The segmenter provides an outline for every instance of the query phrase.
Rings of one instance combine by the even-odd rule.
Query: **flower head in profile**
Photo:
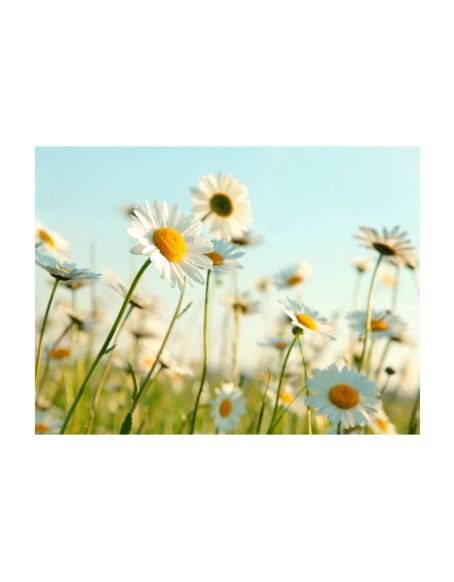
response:
[[[318,312],[288,297],[280,301],[280,302],[284,309],[284,311],[290,319],[293,325],[303,330],[304,332],[327,341],[335,341],[336,337],[332,333],[332,326],[328,323],[325,317],[320,316]]]
[[[374,416],[381,408],[381,402],[379,398],[379,391],[374,382],[370,381],[366,376],[353,370],[349,370],[346,366],[340,371],[334,363],[324,370],[314,369],[314,376],[307,381],[307,387],[311,395],[305,398],[305,402],[307,406],[315,409],[315,415],[326,415],[331,423],[335,425],[341,423],[342,427],[346,429],[358,426],[362,427],[371,424]]]
[[[151,340],[147,339],[141,342],[142,349],[140,351],[138,357],[138,365],[141,372],[145,375],[147,374],[154,364],[162,343],[152,339]],[[180,364],[175,359],[171,357],[168,351],[164,350],[161,354],[159,359],[159,363],[164,371],[168,371],[178,376],[193,376],[194,372],[186,366]]]
[[[277,288],[282,289],[294,287],[306,281],[310,276],[312,272],[312,267],[308,262],[303,262],[284,269],[282,269],[274,278],[274,282]]]
[[[362,234],[354,235],[356,239],[362,241],[365,247],[376,251],[386,257],[391,257],[404,262],[414,256],[414,248],[409,244],[411,240],[406,238],[407,232],[401,232],[399,226],[395,226],[389,231],[385,226],[381,235],[376,229],[368,227],[361,227]]]
[[[102,275],[93,273],[88,269],[78,269],[74,263],[69,263],[65,261],[61,262],[55,258],[47,255],[43,255],[37,251],[35,253],[35,263],[39,266],[44,269],[53,277],[61,281],[89,279],[96,278]]]
[[[219,173],[216,177],[210,173],[203,177],[197,188],[191,188],[194,211],[198,219],[204,219],[208,229],[213,233],[216,238],[228,241],[242,237],[252,220],[251,211],[251,205],[246,187],[238,182],[232,175]]]
[[[203,270],[212,268],[213,262],[205,255],[213,250],[213,245],[206,237],[200,235],[203,225],[192,216],[187,216],[180,213],[178,204],[174,204],[169,211],[166,202],[154,201],[152,208],[147,201],[145,210],[141,208],[134,210],[132,225],[127,231],[128,235],[140,242],[131,249],[131,253],[148,256],[160,273],[161,278],[166,278],[173,288],[177,284],[182,291],[186,277],[192,286],[192,281],[204,284]]]
[[[155,315],[163,315],[163,312],[159,305],[159,298],[155,296],[151,297],[145,298],[135,292],[131,296],[129,303],[135,307]],[[122,280],[118,276],[113,273],[109,273],[107,276],[107,281],[110,287],[115,290],[118,294],[124,298],[127,296],[129,290]]]
[[[391,314],[391,312],[382,310],[383,311],[372,310],[371,315],[371,338],[373,339],[401,337],[406,333],[407,325],[399,316]],[[355,311],[347,314],[345,319],[349,320],[351,329],[358,332],[360,336],[364,335],[366,327],[367,315],[366,311]]]
[[[270,292],[273,288],[273,281],[268,277],[258,277],[254,282],[254,286],[255,286],[257,290],[264,294]]]
[[[368,271],[369,271],[372,266],[373,262],[369,259],[365,258],[352,258],[351,261],[352,264],[358,273],[364,273]]]
[[[263,237],[259,234],[251,230],[247,230],[243,235],[239,236],[232,237],[232,243],[236,244],[240,246],[249,247],[254,247],[263,244]]]
[[[254,299],[250,296],[249,292],[243,292],[237,296],[233,296],[229,295],[225,298],[225,303],[231,308],[235,311],[238,311],[242,315],[253,315],[258,313],[260,309],[260,302]]]
[[[262,342],[259,342],[259,345],[265,347],[270,347],[282,352],[283,351],[289,348],[289,347],[293,339],[289,339],[277,337],[271,337],[266,340]]]
[[[240,388],[235,386],[233,382],[221,384],[221,387],[215,388],[216,398],[210,402],[211,410],[210,414],[214,420],[217,431],[221,434],[233,431],[239,425],[241,418],[245,413],[245,399]]]
[[[55,232],[40,224],[35,224],[35,249],[42,253],[46,253],[60,260],[66,260],[70,245],[62,236]]]
[[[67,303],[59,302],[59,307],[63,313],[67,316],[70,322],[80,331],[84,332],[88,332],[92,330],[95,325],[95,321],[89,319],[85,316],[79,313],[66,304]]]
[[[419,259],[416,253],[407,253],[404,259],[397,255],[386,257],[387,262],[399,268],[406,267],[411,270],[416,270],[419,266]]]
[[[213,251],[205,254],[213,262],[213,270],[215,274],[220,274],[230,272],[236,269],[243,269],[242,265],[240,265],[239,260],[244,254],[244,252],[238,252],[238,246],[222,240],[213,240]]]

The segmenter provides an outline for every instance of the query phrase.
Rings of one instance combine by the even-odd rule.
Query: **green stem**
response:
[[[74,413],[75,409],[83,394],[88,383],[98,364],[109,345],[117,329],[128,306],[131,297],[139,281],[146,269],[151,263],[150,259],[147,259],[137,273],[125,298],[118,314],[107,337],[97,355],[84,380],[67,414],[59,433],[63,435],[69,422]]]
[[[410,419],[408,431],[408,434],[415,434],[416,430],[416,425],[415,420],[420,401],[420,390],[418,390],[417,399],[416,397],[415,403],[413,407]]]
[[[195,426],[196,418],[199,402],[205,381],[207,368],[208,339],[208,310],[209,288],[209,284],[211,271],[208,271],[207,275],[204,310],[203,339],[203,347],[204,351],[203,362],[203,366],[200,384],[195,403],[194,411],[191,420],[190,430],[189,434],[193,434]]]
[[[185,292],[186,286],[186,277],[183,289],[180,294],[180,297],[175,311],[166,334],[152,366],[142,384],[132,403],[131,407],[127,416],[131,417],[138,403],[141,396],[146,388],[155,369],[159,362],[162,353],[169,338],[174,325],[178,317],[179,312],[182,304]]]
[[[302,337],[298,336],[298,340],[303,364],[304,367],[305,377],[304,379],[306,391],[306,396],[309,396],[309,393],[307,385],[308,372],[307,371],[307,364],[304,355],[302,343],[301,338]],[[309,407],[307,407],[308,429],[308,434],[312,436],[312,412]]]
[[[55,280],[48,303],[46,309],[42,325],[39,339],[36,359],[35,366],[35,382],[37,378],[39,371],[41,357],[44,332],[46,325],[51,305],[58,285],[61,279],[55,279]]]
[[[278,385],[275,404],[271,421],[268,429],[267,434],[272,434],[273,426],[277,411],[279,403],[279,399],[280,393],[285,371],[286,366],[292,350],[301,332],[297,332],[294,337],[293,341],[290,345],[285,357],[282,367]]]
[[[284,416],[301,393],[305,390],[305,386],[303,386],[296,394],[294,398],[290,404],[289,403],[275,422],[272,428],[273,432],[278,425]]]
[[[265,405],[266,396],[269,388],[269,385],[271,377],[271,371],[269,371],[267,382],[263,396],[262,400],[261,407],[259,414],[257,428],[255,433],[259,435],[263,416]]]
[[[377,274],[380,264],[383,258],[383,254],[380,254],[378,259],[373,273],[369,291],[367,306],[366,326],[363,349],[358,366],[358,372],[361,372],[365,357],[367,347],[367,343],[370,335],[371,327],[371,318],[372,304],[373,292]]]

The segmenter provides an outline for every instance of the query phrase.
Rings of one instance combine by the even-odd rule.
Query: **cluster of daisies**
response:
[[[342,364],[333,363],[324,369],[317,369],[314,364],[324,347],[338,338],[333,323],[302,301],[301,287],[312,275],[312,266],[305,262],[282,269],[273,277],[256,280],[256,289],[264,294],[274,286],[288,295],[280,300],[281,319],[275,335],[258,343],[277,351],[279,368],[263,374],[263,389],[257,410],[249,410],[247,389],[240,379],[238,358],[239,328],[241,317],[260,311],[260,304],[250,293],[240,292],[237,276],[242,266],[240,261],[248,247],[260,244],[261,240],[249,227],[252,222],[251,205],[247,188],[232,176],[221,174],[204,176],[197,188],[191,188],[194,215],[183,215],[177,203],[170,206],[159,200],[129,209],[132,221],[127,233],[135,242],[130,253],[143,257],[144,261],[132,284],[127,285],[112,273],[106,277],[109,284],[124,300],[116,319],[106,325],[110,330],[97,356],[90,352],[90,361],[72,398],[67,396],[64,417],[57,422],[49,416],[55,398],[43,389],[53,361],[70,357],[69,349],[60,346],[74,329],[89,335],[100,323],[78,313],[75,308],[59,303],[59,307],[66,318],[64,329],[42,353],[46,327],[54,296],[60,283],[75,293],[81,287],[94,283],[101,275],[86,268],[79,268],[66,257],[70,245],[61,236],[40,224],[35,227],[35,262],[54,279],[52,290],[40,327],[35,369],[37,418],[35,428],[38,433],[77,431],[74,415],[83,397],[89,408],[88,432],[92,431],[101,395],[110,400],[109,410],[124,417],[120,432],[127,434],[137,429],[135,410],[153,381],[161,374],[176,388],[181,377],[190,378],[194,405],[185,418],[187,432],[208,432],[197,416],[200,408],[209,407],[214,429],[220,434],[235,432],[246,416],[256,427],[253,432],[272,434],[289,413],[307,418],[307,431],[342,434],[368,431],[383,434],[395,433],[395,429],[384,411],[382,393],[377,382],[384,371],[385,357],[391,342],[408,343],[407,325],[393,310],[379,311],[372,307],[373,290],[379,267],[386,263],[396,269],[404,267],[414,270],[419,266],[417,256],[406,234],[397,227],[381,232],[364,226],[357,238],[375,254],[376,264],[370,283],[369,301],[366,310],[353,309],[346,317],[354,337],[352,351],[341,358]],[[235,291],[224,299],[235,321],[235,335],[233,339],[231,373],[221,382],[213,383],[212,399],[206,398],[210,388],[206,380],[210,349],[207,333],[210,276],[217,278],[222,276],[233,277]],[[176,321],[183,313],[181,304],[187,283],[205,286],[204,339],[204,359],[199,383],[193,370],[172,358],[166,346]],[[165,331],[152,319],[163,314],[158,298],[140,296],[135,288],[148,265],[153,265],[161,277],[179,289],[181,297],[170,325]],[[133,378],[134,389],[127,406],[121,407],[116,399],[116,392],[108,381],[111,366],[120,367]],[[127,328],[135,340],[136,352],[120,358],[117,342],[129,317]],[[360,281],[372,269],[373,261],[361,258],[352,260]],[[372,349],[381,340],[385,347],[382,360],[374,367]],[[293,372],[290,357],[293,350],[299,353],[300,365]],[[104,366],[100,380],[92,382],[91,377],[103,362]],[[139,315],[132,324],[132,311]],[[316,421],[323,417],[325,425]]]

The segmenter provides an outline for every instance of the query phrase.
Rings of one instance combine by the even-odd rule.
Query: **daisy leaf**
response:
[[[113,351],[117,344],[114,344],[114,345],[108,348],[104,351],[104,355],[109,353],[109,352]]]
[[[128,413],[123,422],[120,430],[120,434],[130,434],[132,427],[132,414]]]

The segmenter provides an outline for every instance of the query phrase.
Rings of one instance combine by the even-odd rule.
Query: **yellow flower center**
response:
[[[205,253],[205,257],[206,256],[212,260],[214,268],[215,267],[221,265],[224,261],[223,257],[218,253],[214,251],[207,253]]]
[[[281,341],[277,341],[279,342],[275,342],[274,347],[278,349],[283,349],[287,348],[289,344],[287,342]]]
[[[359,401],[359,396],[356,390],[352,387],[348,385],[344,384],[339,384],[332,387],[329,393],[329,400],[337,407],[343,409],[350,409],[356,406]]]
[[[380,418],[377,418],[376,421],[379,427],[382,431],[386,431],[387,429],[387,423],[384,419]]]
[[[293,276],[292,276],[287,279],[287,285],[292,286],[296,285],[302,282],[303,280],[304,279],[300,276],[297,275]]]
[[[296,317],[297,321],[302,325],[307,328],[311,330],[315,330],[317,329],[317,325],[313,318],[312,318],[306,314],[297,314]]]
[[[215,193],[210,200],[210,206],[213,212],[223,217],[229,217],[233,212],[233,205],[230,197],[223,193]]]
[[[286,392],[281,392],[279,398],[281,401],[287,405],[288,405],[292,403],[294,399],[292,395]]]
[[[153,242],[165,258],[170,262],[178,262],[185,256],[186,250],[186,244],[182,235],[173,228],[166,227],[156,230],[153,236]]]
[[[44,433],[48,432],[48,426],[44,424],[38,423],[36,423],[35,426],[35,433]]]
[[[223,417],[228,417],[231,412],[232,408],[232,404],[230,400],[228,399],[224,399],[221,403],[219,408],[220,414]]]
[[[373,247],[381,254],[387,256],[392,256],[397,254],[397,252],[395,248],[385,243],[381,242],[375,242],[377,243],[373,243]]]
[[[386,322],[380,319],[372,319],[371,322],[371,330],[376,332],[385,331],[387,330],[388,326]]]
[[[53,239],[45,230],[39,229],[37,234],[42,241],[47,243],[51,248],[55,248],[55,243]]]
[[[63,359],[69,356],[70,354],[70,350],[66,348],[57,348],[51,352],[50,357],[54,359]]]

